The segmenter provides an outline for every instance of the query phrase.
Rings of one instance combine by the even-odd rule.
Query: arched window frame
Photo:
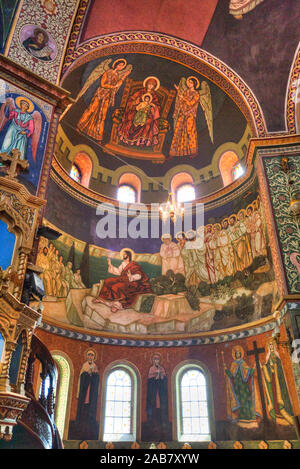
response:
[[[55,423],[59,431],[61,438],[67,440],[68,438],[71,397],[72,392],[74,371],[73,370],[73,365],[68,355],[60,351],[53,351],[51,354],[56,364],[58,374],[55,391],[55,406],[54,415]]]
[[[138,202],[138,195],[136,190],[135,187],[127,183],[123,183],[119,185],[117,191],[117,200],[120,202],[126,203],[133,204]],[[127,202],[121,199],[119,199],[119,197],[118,193],[120,188],[124,188],[122,187],[126,187],[131,188],[135,195],[135,200],[132,202]]]
[[[210,373],[204,364],[196,360],[191,360],[180,363],[174,370],[172,376],[172,386],[173,408],[174,423],[173,428],[173,439],[181,442],[184,441],[211,441],[215,440],[215,430],[213,406],[212,385]],[[193,368],[199,371],[203,374],[206,381],[206,390],[209,428],[210,432],[208,436],[203,438],[199,437],[194,439],[187,440],[185,436],[182,431],[181,389],[180,385],[183,376],[186,371],[192,370]]]
[[[118,439],[111,438],[109,438],[109,441],[135,441],[140,440],[141,436],[140,419],[140,383],[141,381],[138,369],[131,363],[126,361],[116,362],[109,365],[109,366],[105,371],[103,375],[101,414],[99,437],[99,440],[106,441],[104,432],[105,428],[106,404],[106,392],[108,379],[111,373],[120,369],[130,374],[132,386],[131,405],[131,433],[123,435],[123,437]]]
[[[232,150],[227,150],[229,151],[224,152],[219,159],[218,166],[219,164],[219,169],[223,182],[224,187],[230,184],[242,176],[242,174],[236,178],[234,178],[234,172],[235,168],[239,165],[241,165],[241,162],[236,152]]]
[[[82,151],[81,151],[77,153],[73,159],[72,163],[72,167],[75,166],[79,172],[80,176],[80,181],[76,181],[85,187],[89,187],[91,175],[92,175],[93,167],[93,163],[91,158],[86,152]]]
[[[190,173],[183,171],[177,173],[172,177],[170,185],[171,191],[174,197],[176,202],[180,202],[178,200],[178,190],[179,192],[181,188],[185,186],[189,186],[193,187],[194,193],[194,198],[190,200],[186,201],[187,202],[194,202],[192,201],[196,199],[196,193],[195,189],[194,180]]]

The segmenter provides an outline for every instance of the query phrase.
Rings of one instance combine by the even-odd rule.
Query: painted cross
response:
[[[6,171],[7,176],[6,177],[10,179],[16,179],[16,178],[21,170],[24,171],[29,167],[29,161],[20,159],[21,152],[17,149],[12,149],[11,154],[5,153],[0,153],[0,162],[4,164]]]
[[[248,356],[254,355],[256,364],[257,373],[259,388],[261,401],[262,405],[263,419],[264,423],[268,423],[267,413],[266,408],[265,398],[263,386],[259,356],[260,354],[265,352],[265,350],[263,347],[259,348],[257,347],[257,343],[255,340],[253,343],[253,350],[246,351]]]

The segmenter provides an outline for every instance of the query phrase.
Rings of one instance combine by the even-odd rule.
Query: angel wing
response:
[[[213,144],[213,118],[212,105],[211,94],[209,86],[207,82],[202,80],[201,84],[200,97],[200,104],[204,112],[206,120],[208,126],[209,134],[212,142]]]
[[[34,111],[32,115],[32,117],[34,121],[34,131],[31,137],[32,152],[32,156],[35,163],[36,161],[36,155],[40,137],[42,126],[42,118],[40,112],[36,111]]]
[[[85,82],[76,99],[76,101],[78,101],[80,97],[84,95],[85,93],[89,88],[99,77],[103,75],[103,73],[109,69],[109,65],[112,61],[113,60],[109,58],[100,63],[91,73]]]
[[[3,104],[1,105],[0,112],[0,131],[2,130],[5,125],[7,121],[7,117],[5,115],[5,108],[8,107],[10,111],[14,109],[15,109],[14,101],[13,98],[7,98]]]
[[[180,99],[179,95],[184,93],[185,92],[187,88],[186,79],[185,77],[182,77],[180,80],[178,87],[178,89],[175,102],[175,106],[173,115],[174,123],[174,131],[176,126],[176,125],[178,117],[180,110]]]

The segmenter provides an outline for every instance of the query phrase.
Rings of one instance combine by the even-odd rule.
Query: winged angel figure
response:
[[[104,125],[108,110],[110,106],[114,106],[115,96],[125,79],[132,72],[132,65],[127,65],[127,61],[123,58],[117,60],[110,66],[112,59],[107,59],[99,64],[92,72],[87,79],[77,97],[76,101],[78,101],[97,80],[99,85],[94,94],[89,105],[82,115],[77,125],[78,130],[87,135],[93,138],[99,143],[103,141]]]
[[[200,88],[199,80],[195,77],[191,76],[187,78],[181,78],[179,85],[174,85],[177,90],[177,94],[175,104],[175,109],[173,114],[174,124],[174,133],[170,150],[170,157],[177,156],[187,156],[194,157],[197,153],[198,147],[196,121],[197,111],[199,102],[204,112],[211,140],[213,143],[213,126],[212,105],[210,88],[206,81],[202,81]]]
[[[35,110],[32,102],[27,98],[19,95],[15,100],[9,96],[1,106],[0,111],[0,132],[5,132],[5,134],[0,151],[1,153],[5,152],[9,154],[14,149],[18,149],[20,152],[20,160],[27,160],[29,138],[31,139],[32,157],[35,164],[42,125],[42,117],[39,111]],[[10,122],[8,126],[6,124]]]

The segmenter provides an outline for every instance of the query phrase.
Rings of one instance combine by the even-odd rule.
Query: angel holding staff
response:
[[[126,78],[132,72],[132,65],[127,65],[127,61],[123,58],[115,60],[110,69],[109,65],[113,59],[108,59],[100,63],[89,76],[79,94],[76,101],[78,101],[95,82],[99,79],[99,85],[95,92],[89,105],[82,115],[77,125],[78,130],[87,135],[93,138],[99,143],[101,143],[103,139],[104,127],[105,121],[109,107],[114,106],[115,96],[121,86]]]
[[[174,122],[174,133],[169,153],[170,157],[177,156],[188,156],[193,157],[197,154],[198,148],[196,120],[199,102],[204,112],[208,127],[211,140],[213,143],[213,130],[212,125],[213,121],[212,114],[212,108],[210,88],[206,81],[202,81],[200,92],[198,89],[200,85],[199,80],[195,77],[191,76],[187,78],[181,78],[179,85],[174,85],[177,90],[177,95],[175,103],[175,109],[173,114]]]

